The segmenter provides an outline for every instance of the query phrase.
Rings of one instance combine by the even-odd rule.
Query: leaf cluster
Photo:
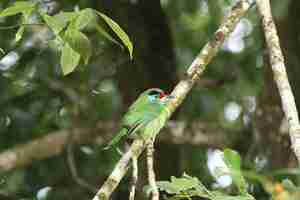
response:
[[[234,183],[237,187],[239,191],[237,195],[230,195],[223,192],[218,191],[214,190],[210,190],[196,177],[189,176],[185,172],[181,177],[177,178],[172,176],[170,181],[158,181],[157,185],[160,191],[164,191],[172,197],[165,198],[169,200],[190,199],[193,197],[199,197],[208,199],[213,200],[253,200],[254,198],[247,192],[246,187],[246,182],[242,174],[241,169],[241,159],[238,153],[227,148],[224,152],[224,162],[228,165],[229,169],[230,176],[232,177]],[[151,190],[150,186],[146,186],[145,189],[146,194],[150,194]]]
[[[55,15],[51,16],[39,8],[39,4],[28,1],[17,1],[11,6],[5,9],[0,12],[0,18],[21,14],[21,23],[15,37],[16,42],[21,40],[26,26],[32,25],[29,20],[32,14],[35,13],[39,15],[42,19],[43,23],[42,25],[46,25],[54,33],[54,42],[61,52],[61,59],[60,61],[63,74],[66,75],[74,71],[81,61],[85,65],[87,65],[92,55],[92,45],[90,40],[84,32],[85,29],[89,26],[94,27],[94,29],[104,36],[108,40],[121,46],[120,42],[118,42],[119,39],[127,49],[131,58],[132,58],[133,46],[128,36],[122,28],[113,20],[104,14],[96,10],[90,8],[86,8],[78,11],[70,12],[61,12]],[[98,18],[100,18],[111,30],[117,36],[118,40],[114,39],[111,34],[107,32],[103,26],[98,23]]]

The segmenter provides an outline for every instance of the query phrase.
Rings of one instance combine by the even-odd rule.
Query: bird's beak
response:
[[[160,99],[165,103],[166,103],[171,100],[175,98],[173,95],[167,95],[162,98]]]
[[[170,99],[174,99],[176,97],[172,95],[168,95],[167,98]]]

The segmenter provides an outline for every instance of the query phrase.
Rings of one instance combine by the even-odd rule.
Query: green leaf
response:
[[[24,26],[20,26],[15,36],[15,41],[18,42],[22,37],[25,30],[25,27]]]
[[[254,197],[253,197],[249,194],[240,195],[234,196],[229,195],[219,192],[213,192],[214,197],[210,199],[215,200],[255,200]]]
[[[82,30],[87,26],[92,24],[96,24],[97,21],[95,13],[92,9],[88,8],[82,10],[76,15],[78,15],[76,19],[75,20],[74,25],[75,29]]]
[[[66,12],[62,12],[58,14],[53,16],[50,16],[45,13],[41,13],[41,15],[46,24],[50,27],[53,32],[57,35],[67,26],[68,22],[72,21],[75,16],[76,16],[75,13]]]
[[[0,47],[0,52],[3,54],[5,54],[5,51],[1,48]]]
[[[169,194],[179,194],[181,190],[180,186],[177,186],[168,181],[158,181],[157,183],[157,187],[162,191],[164,191],[168,193]]]
[[[41,15],[46,24],[48,25],[53,32],[57,35],[59,34],[61,30],[63,30],[66,25],[67,24],[63,21],[56,18],[52,16],[50,16],[46,14],[43,14]]]
[[[105,31],[98,23],[95,27],[97,31],[107,39],[112,42],[122,47],[122,45],[116,40],[111,36],[110,35],[110,34]]]
[[[11,6],[5,9],[0,12],[0,17],[4,17],[11,16],[21,13],[31,12],[34,8],[36,4],[37,3],[35,3],[28,1],[17,1]]]
[[[293,182],[292,181],[288,179],[284,179],[282,182],[282,184],[285,190],[290,191],[295,191],[299,190],[299,188],[295,186]]]
[[[157,182],[157,185],[160,190],[165,191],[170,194],[179,194],[182,192],[186,192],[193,189],[197,191],[199,193],[205,193],[206,197],[208,193],[208,191],[205,187],[196,177],[192,177],[185,174],[182,176],[183,177],[177,178],[173,176],[171,177],[171,181],[161,181]]]
[[[224,152],[225,163],[230,167],[235,170],[240,170],[241,168],[241,159],[238,153],[237,152],[230,149],[225,149]]]
[[[172,176],[171,179],[172,184],[176,186],[176,187],[180,187],[181,192],[182,191],[187,190],[194,188],[198,185],[199,181],[197,178],[190,177],[186,177],[178,178]]]
[[[242,194],[246,194],[247,192],[246,187],[246,182],[242,174],[241,169],[241,159],[238,153],[237,152],[230,149],[225,149],[224,152],[224,160],[230,171],[230,173],[234,183],[236,184]]]
[[[131,60],[132,59],[133,49],[133,45],[125,31],[114,21],[110,18],[102,13],[98,11],[96,11],[99,16],[103,19],[114,32],[119,38],[126,47],[127,48],[130,55]]]
[[[181,178],[171,177],[171,181],[161,181],[157,182],[157,187],[162,191],[168,192],[166,193],[173,195],[170,199],[191,199],[191,197],[199,197],[212,200],[255,200],[251,195],[247,193],[235,196],[228,195],[222,192],[218,191],[209,191],[201,182],[198,178],[189,176],[190,175],[184,174]],[[236,154],[232,154],[235,152],[231,151],[227,152],[229,154],[229,158],[235,161],[239,159],[236,158]],[[146,192],[150,193],[151,189],[148,185],[147,187],[144,188]],[[239,166],[239,162],[235,163],[235,167]]]
[[[23,23],[28,23],[30,19],[30,17],[35,9],[35,7],[30,7],[32,8],[27,9],[22,12],[23,16]]]
[[[79,53],[83,60],[84,60],[84,64],[88,64],[90,58],[92,54],[92,47],[90,41],[87,37],[86,35],[85,35],[81,32],[75,29],[70,28],[69,27],[67,31],[66,31],[64,39],[70,46],[70,47],[78,53]]]
[[[68,43],[65,43],[65,44],[62,50],[61,59],[61,65],[63,74],[66,75],[74,71],[74,69],[78,66],[80,59],[80,54],[73,50]]]
[[[25,31],[25,27],[26,26],[22,25],[23,24],[29,24],[30,22],[29,23],[30,15],[31,17],[33,10],[34,12],[34,7],[27,9],[22,11],[22,16],[21,21],[22,24],[20,25],[20,26],[15,36],[15,41],[17,42],[21,40],[23,35]]]
[[[61,21],[65,26],[69,23],[67,22],[70,22],[76,18],[77,14],[76,12],[61,12],[53,16],[56,19],[54,20]]]

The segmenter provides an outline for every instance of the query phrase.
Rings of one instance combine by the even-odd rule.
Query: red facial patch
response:
[[[162,98],[169,95],[165,94],[167,93],[162,92],[160,94],[160,98]]]

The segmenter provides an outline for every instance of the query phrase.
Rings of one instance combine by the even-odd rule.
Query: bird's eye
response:
[[[152,94],[154,95],[149,95],[149,97],[151,97],[154,101],[154,99],[158,99],[160,96],[159,94]]]
[[[149,95],[148,98],[150,101],[151,102],[155,102],[157,99],[158,98],[154,95]]]

